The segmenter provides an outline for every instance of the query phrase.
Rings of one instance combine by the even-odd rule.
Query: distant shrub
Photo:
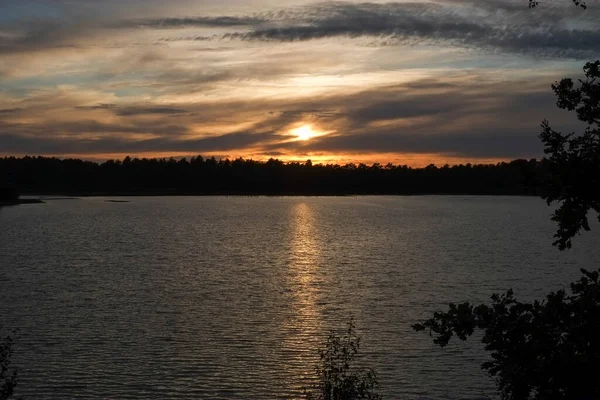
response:
[[[19,198],[19,194],[16,188],[7,186],[4,186],[0,185],[0,201],[13,201],[18,199]]]
[[[307,400],[344,400],[367,399],[377,400],[382,398],[376,391],[379,385],[375,371],[369,368],[360,368],[353,365],[360,348],[360,338],[356,333],[354,321],[352,318],[347,324],[347,330],[345,336],[339,337],[333,330],[329,335],[324,349],[320,351],[320,361],[315,370],[318,382],[313,392],[305,392]]]

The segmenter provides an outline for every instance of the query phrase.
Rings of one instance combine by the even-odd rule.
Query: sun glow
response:
[[[317,131],[310,125],[303,125],[299,127],[291,130],[290,129],[290,134],[296,137],[296,140],[306,141],[315,137],[322,136],[324,132]]]
[[[298,140],[304,140],[302,141],[308,140],[318,135],[315,132],[310,125],[304,125],[299,127],[292,130],[291,131],[292,134],[295,135]]]

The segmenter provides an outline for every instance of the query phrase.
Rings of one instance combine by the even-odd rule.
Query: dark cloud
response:
[[[283,146],[267,146],[269,148],[290,150],[296,152],[377,153],[385,152],[433,154],[440,154],[464,157],[481,158],[504,158],[508,159],[538,157],[542,155],[540,142],[535,131],[517,131],[497,129],[492,129],[473,132],[417,134],[410,132],[401,132],[397,129],[377,129],[366,132],[347,135],[327,136],[309,141],[287,143]]]
[[[429,95],[406,96],[396,95],[397,99],[390,99],[378,100],[366,106],[356,108],[351,111],[348,116],[353,122],[363,124],[378,121],[405,118],[409,118],[442,114],[447,114],[465,110],[470,105],[477,105],[476,100],[468,97],[461,98],[451,97],[445,97],[435,100]]]
[[[129,116],[149,114],[165,114],[169,115],[174,114],[179,114],[186,113],[186,110],[181,108],[167,107],[125,107],[116,111],[116,114],[122,116]]]
[[[232,33],[225,37],[253,40],[297,41],[339,36],[348,36],[352,37],[363,36],[397,35],[408,34],[414,36],[437,36],[447,39],[463,36],[470,33],[479,34],[487,33],[486,28],[455,15],[451,19],[446,16],[443,20],[433,21],[433,17],[443,16],[444,7],[430,4],[398,3],[377,4],[373,3],[354,4],[350,3],[334,3],[316,6],[312,9],[308,8],[297,14],[296,18],[285,21],[278,26],[266,27],[259,26],[248,32]]]
[[[116,108],[116,105],[114,104],[101,103],[99,104],[88,106],[75,106],[76,109],[83,110],[112,110]]]
[[[379,153],[383,152],[441,154],[464,157],[481,158],[497,158],[540,157],[543,151],[538,137],[540,120],[550,118],[554,126],[564,131],[581,130],[581,126],[569,113],[556,109],[554,95],[537,82],[522,82],[483,84],[479,82],[439,82],[427,79],[404,85],[399,85],[367,91],[343,98],[331,98],[321,102],[321,106],[336,107],[345,118],[335,134],[323,136],[307,141],[291,141],[266,145],[265,151],[285,151],[294,153],[321,152],[344,153]],[[409,87],[430,90],[429,94],[405,89]]]
[[[506,12],[475,18],[466,9],[459,13],[453,7],[430,3],[387,3],[383,4],[367,3],[356,4],[350,3],[328,3],[305,9],[294,18],[281,22],[275,26],[264,26],[259,24],[244,32],[232,32],[224,35],[223,39],[236,39],[254,41],[276,41],[285,42],[302,41],[343,36],[353,38],[367,36],[385,39],[384,43],[417,44],[446,44],[494,50],[560,57],[586,58],[600,51],[600,26],[575,29],[570,27],[557,15],[546,12],[546,21],[541,20],[538,13],[529,21],[521,16],[529,11],[520,9],[518,15]],[[476,12],[478,6],[474,4],[472,12]]]
[[[172,137],[164,137],[142,140],[130,141],[125,138],[117,136],[89,139],[82,137],[73,138],[65,137],[33,137],[17,135],[9,133],[0,134],[0,140],[3,152],[21,154],[25,153],[32,154],[79,154],[112,153],[163,152],[167,151],[176,152],[202,153],[235,150],[242,146],[249,146],[267,142],[278,136],[271,132],[259,133],[235,132],[230,134],[192,139],[180,139]]]
[[[546,83],[540,81],[484,82],[465,75],[445,79],[424,79],[407,83],[374,88],[353,94],[338,94],[318,98],[244,102],[188,104],[177,125],[165,123],[173,108],[149,104],[134,104],[118,107],[112,104],[100,104],[84,107],[85,110],[104,109],[117,115],[122,110],[137,110],[128,114],[125,123],[106,123],[90,120],[76,122],[0,123],[0,147],[4,152],[54,154],[71,154],[165,152],[189,153],[236,152],[243,155],[249,148],[269,155],[278,152],[304,154],[308,152],[355,153],[397,152],[402,153],[434,153],[473,158],[507,158],[541,156],[541,146],[537,137],[541,120],[548,117],[556,128],[565,131],[580,130],[569,113],[556,109],[554,97]],[[258,122],[246,131],[192,138],[190,127],[202,121],[229,120],[232,109],[239,120],[241,114]],[[334,131],[334,133],[307,141],[294,141],[286,133],[300,121],[314,122],[321,129]],[[132,140],[129,134],[154,134],[154,138]],[[144,111],[161,109],[150,122],[144,117]]]
[[[0,35],[0,54],[15,54],[31,52],[44,51],[61,48],[77,48],[76,39],[81,36],[82,32],[87,29],[83,23],[68,23],[49,20],[36,20],[34,21],[25,21],[19,26],[14,26],[4,35]]]
[[[586,58],[600,51],[600,27],[594,22],[600,15],[597,10],[590,9],[584,13],[575,7],[563,8],[550,3],[543,8],[528,10],[521,1],[452,1],[441,3],[353,3],[343,2],[317,3],[309,6],[287,9],[277,13],[265,13],[242,17],[236,16],[198,17],[127,21],[123,24],[153,28],[210,27],[245,28],[221,35],[193,35],[178,37],[166,37],[159,40],[166,42],[189,40],[196,41],[205,41],[218,39],[233,40],[289,42],[338,37],[380,37],[380,44],[445,44],[484,49],[488,51],[499,51],[534,54],[544,56]],[[571,20],[576,17],[578,22],[576,30]]]
[[[219,36],[215,35],[211,35],[213,36],[193,36],[177,37],[163,38],[159,39],[158,43],[165,42],[189,41],[210,41],[219,39]],[[198,50],[206,51],[206,49],[200,49]]]
[[[144,121],[138,120],[133,123],[128,124],[122,123],[106,123],[90,119],[75,121],[54,121],[51,123],[24,123],[14,122],[8,123],[0,121],[0,132],[13,135],[20,135],[24,137],[35,137],[41,140],[49,136],[55,135],[59,136],[64,135],[72,137],[77,137],[85,141],[87,134],[154,134],[164,136],[179,136],[188,134],[189,130],[187,126],[181,125],[168,124],[158,121]],[[129,141],[131,139],[124,135],[123,139]],[[0,143],[1,148],[4,143]]]
[[[17,113],[23,110],[23,108],[11,108],[9,109],[0,109],[0,115],[5,115]]]
[[[512,119],[511,123],[519,126],[533,117],[545,118],[542,114],[555,107],[555,98],[549,90],[542,91],[525,83],[521,83],[533,92],[527,93],[514,88],[514,93],[503,91],[499,84],[487,84],[484,91],[475,90],[473,85],[455,83],[455,84],[446,83],[440,86],[441,94],[430,93],[426,94],[415,92],[405,91],[398,87],[377,92],[367,92],[361,102],[350,104],[346,107],[346,116],[353,126],[358,128],[382,121],[402,119],[427,118],[427,124],[432,124],[433,119],[439,120],[440,125],[447,122],[476,117],[480,118],[485,116],[490,121],[494,121],[500,116]],[[424,86],[432,87],[433,83],[423,82]],[[514,117],[519,117],[515,122]],[[528,119],[519,118],[522,116]]]
[[[246,16],[248,17],[222,16],[215,17],[197,17],[175,18],[145,19],[123,21],[116,26],[121,27],[134,27],[143,28],[166,29],[174,28],[197,27],[226,27],[249,26],[262,24],[268,21],[260,17]]]
[[[496,51],[568,58],[590,58],[600,53],[600,11],[595,6],[584,11],[570,4],[560,7],[551,2],[535,10],[528,10],[523,1],[500,1],[450,0],[444,2],[382,3],[357,3],[341,2],[321,3],[286,9],[282,11],[241,16],[193,16],[182,18],[159,18],[129,20],[117,22],[64,21],[48,20],[24,21],[8,28],[0,38],[0,54],[18,53],[86,45],[80,40],[82,36],[94,39],[101,35],[101,28],[126,29],[134,27],[152,29],[192,28],[223,28],[233,30],[223,35],[198,34],[179,37],[166,37],[158,40],[164,42],[184,40],[205,41],[219,38],[256,41],[290,42],[339,37],[379,37],[381,45],[400,44],[441,44]]]
[[[126,116],[149,115],[154,114],[161,115],[184,114],[188,112],[183,108],[163,106],[134,106],[120,107],[114,104],[96,104],[98,105],[84,106],[77,106],[74,108],[81,110],[109,110],[120,116]]]
[[[305,117],[312,117],[320,119],[329,119],[339,117],[340,115],[337,111],[333,110],[321,109],[298,109],[294,110],[288,110],[270,111],[269,114],[272,115],[277,115],[281,117],[289,118],[294,119]]]

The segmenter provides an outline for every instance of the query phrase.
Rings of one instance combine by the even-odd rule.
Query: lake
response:
[[[113,203],[97,197],[0,208],[0,319],[4,329],[20,328],[14,358],[20,377],[17,394],[30,399],[139,399],[154,398],[269,399],[300,398],[304,387],[310,387],[318,352],[330,329],[341,330],[352,315],[362,338],[361,362],[377,370],[384,398],[423,399],[461,399],[494,398],[494,382],[479,369],[486,356],[478,339],[453,344],[443,349],[434,346],[427,334],[414,332],[409,326],[452,301],[487,301],[492,293],[514,288],[518,299],[542,298],[548,291],[560,289],[579,277],[579,267],[594,269],[600,262],[600,230],[595,222],[592,232],[575,239],[573,250],[561,252],[551,246],[555,225],[549,218],[551,211],[541,199],[522,197],[431,196],[387,197],[135,197],[127,203]]]

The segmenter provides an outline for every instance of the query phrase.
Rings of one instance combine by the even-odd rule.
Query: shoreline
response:
[[[0,201],[0,207],[7,206],[13,206],[25,204],[42,204],[46,203],[43,200],[39,199],[16,199],[18,200],[4,201]]]

